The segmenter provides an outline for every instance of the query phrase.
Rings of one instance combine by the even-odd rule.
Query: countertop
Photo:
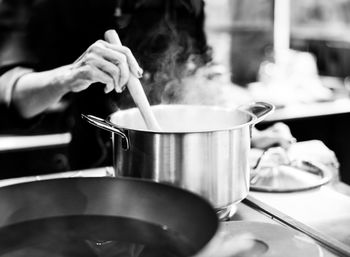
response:
[[[318,232],[326,236],[334,239],[350,249],[350,196],[337,191],[336,190],[336,186],[328,185],[317,189],[299,192],[287,193],[274,193],[250,192],[250,195],[262,202],[276,209],[280,212],[308,226]]]
[[[340,98],[342,99],[337,99],[333,101],[318,102],[308,103],[297,103],[289,104],[281,108],[277,108],[272,114],[267,116],[264,120],[266,122],[270,122],[285,121],[289,120],[306,118],[326,116],[333,115],[345,114],[350,113],[350,98]]]

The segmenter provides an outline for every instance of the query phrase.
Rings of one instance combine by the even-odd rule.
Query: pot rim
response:
[[[204,108],[202,109],[209,108],[215,110],[219,110],[226,111],[243,113],[251,118],[248,122],[244,123],[234,126],[222,128],[210,129],[197,130],[181,131],[173,131],[169,130],[163,131],[158,131],[147,129],[138,129],[125,127],[121,126],[116,123],[112,121],[113,116],[115,116],[119,113],[129,111],[129,112],[134,111],[138,111],[138,107],[134,107],[123,110],[119,110],[111,114],[106,119],[111,123],[117,128],[121,130],[125,130],[145,133],[154,134],[179,134],[177,135],[186,134],[211,133],[227,131],[235,130],[243,128],[257,123],[258,117],[248,111],[242,109],[236,108],[237,109],[225,107],[212,105],[197,105],[175,104],[160,104],[158,105],[152,105],[151,108],[154,109],[163,108],[164,106],[168,107],[169,106],[173,107],[175,106],[181,108]]]

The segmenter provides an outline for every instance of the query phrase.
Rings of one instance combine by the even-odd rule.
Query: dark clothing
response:
[[[124,45],[131,49],[142,68],[150,75],[142,81],[151,104],[159,103],[162,90],[168,81],[180,78],[184,71],[184,65],[190,54],[194,56],[195,61],[199,66],[209,60],[208,50],[203,29],[204,14],[202,0],[138,0],[132,1],[126,0],[4,0],[1,4],[4,8],[0,12],[1,42],[0,49],[0,71],[4,72],[12,67],[20,65],[33,68],[37,71],[47,70],[74,62],[90,45],[99,39],[103,39],[104,32],[109,29],[116,29]],[[71,146],[71,169],[78,169],[104,165],[111,165],[111,154],[107,148],[110,143],[110,134],[91,126],[79,118],[82,113],[95,115],[104,118],[119,108],[127,108],[134,105],[128,93],[117,94],[113,92],[106,95],[103,91],[103,86],[93,85],[85,91],[67,96],[70,102],[70,116],[73,139]],[[9,16],[14,20],[21,19],[15,24],[7,24],[5,18]]]

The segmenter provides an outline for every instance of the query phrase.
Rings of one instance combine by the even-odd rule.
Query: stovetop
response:
[[[233,231],[235,226],[240,228],[242,226],[246,228],[245,232],[251,232],[257,236],[256,240],[263,242],[270,246],[270,250],[263,254],[254,255],[254,253],[246,256],[290,256],[289,253],[292,252],[294,256],[323,256],[327,257],[334,256],[350,256],[350,247],[339,234],[335,237],[311,223],[306,224],[263,202],[261,197],[257,193],[251,192],[249,196],[237,205],[237,210],[228,223],[245,223],[245,225],[231,225],[230,231]],[[282,238],[279,244],[272,243],[271,234],[273,238]],[[303,247],[303,251],[307,251],[308,255],[298,253],[299,247]],[[350,234],[348,225],[343,228],[348,231],[348,235]],[[322,217],[322,212],[317,215]],[[280,255],[274,255],[276,251]],[[304,246],[302,242],[307,242]],[[306,213],[309,210],[305,209]],[[291,245],[291,240],[294,241]]]
[[[311,257],[316,256],[328,257],[335,256],[350,256],[350,231],[348,230],[350,219],[350,197],[336,192],[329,186],[305,192],[277,194],[266,193],[250,192],[249,196],[240,203],[236,205],[237,210],[231,218],[227,221],[220,223],[220,229],[231,236],[244,232],[254,239],[253,252],[247,252],[246,256],[252,257],[257,256],[271,257],[276,256],[307,256]],[[88,177],[113,176],[113,170],[109,167],[102,168],[45,175],[3,180],[0,181],[0,186],[4,186],[24,182],[47,179],[71,177]]]

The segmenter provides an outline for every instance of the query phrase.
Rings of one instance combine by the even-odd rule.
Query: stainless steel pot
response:
[[[88,115],[83,117],[98,127],[111,131],[113,135],[114,157],[114,165],[117,176],[144,178],[159,182],[172,184],[199,194],[209,200],[217,210],[227,211],[229,207],[245,198],[249,190],[249,179],[250,175],[248,155],[250,149],[251,127],[273,111],[274,107],[268,103],[258,102],[249,105],[243,106],[233,110],[219,107],[209,106],[177,105],[162,105],[152,106],[152,110],[162,129],[162,133],[148,130],[145,125],[138,109],[134,108],[115,112],[106,120]]]

